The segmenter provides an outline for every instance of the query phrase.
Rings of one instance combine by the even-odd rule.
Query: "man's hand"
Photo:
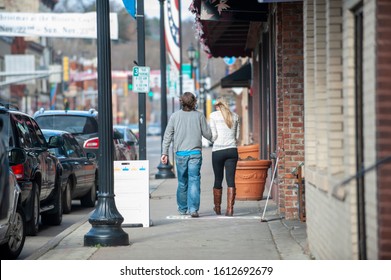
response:
[[[161,161],[163,164],[167,164],[168,160],[168,156],[166,155],[162,155],[161,157]]]

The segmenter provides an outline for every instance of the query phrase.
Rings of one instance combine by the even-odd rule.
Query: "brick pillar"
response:
[[[391,46],[391,31],[390,27],[391,21],[389,15],[391,8],[391,2],[384,0],[378,0],[376,9],[378,22],[376,33],[377,34],[376,43],[377,48],[376,85],[377,90],[376,97],[376,111],[377,135],[376,139],[377,151],[377,161],[385,158],[391,156],[391,143],[390,145],[391,133],[390,125],[391,113],[390,108],[391,100],[390,91],[391,83],[390,78],[391,72],[388,59],[391,55],[390,44]],[[390,184],[391,186],[391,163],[389,162],[379,166],[377,171],[378,179],[377,194],[378,200],[378,215],[379,227],[378,231],[379,235],[378,239],[379,259],[391,259],[391,205],[389,199],[391,195]]]
[[[278,147],[283,148],[283,157],[281,157],[278,169],[279,194],[279,212],[285,215],[286,219],[298,219],[298,198],[296,186],[296,177],[292,172],[304,159],[304,85],[303,81],[304,77],[303,50],[303,2],[296,3],[286,3],[278,5],[277,16],[277,95],[278,99],[277,104],[277,115]]]

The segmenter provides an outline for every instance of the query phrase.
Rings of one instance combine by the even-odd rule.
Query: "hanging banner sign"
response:
[[[90,13],[0,13],[0,36],[31,36],[50,37],[73,38],[91,38],[93,39],[97,37],[96,16],[95,11]],[[110,35],[111,39],[116,40],[118,39],[118,21],[116,13],[110,13]]]
[[[136,0],[123,0],[124,5],[126,9],[131,16],[136,19]]]

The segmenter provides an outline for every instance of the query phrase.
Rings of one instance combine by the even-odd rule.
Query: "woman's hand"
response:
[[[168,156],[166,155],[162,155],[161,157],[161,161],[163,164],[167,164],[168,158]]]

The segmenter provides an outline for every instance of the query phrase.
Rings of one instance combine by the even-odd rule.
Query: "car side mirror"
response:
[[[63,144],[64,146],[64,141],[62,137],[56,136],[52,136],[49,138],[48,147],[51,148],[58,148],[62,146]]]
[[[113,139],[115,140],[122,139],[122,136],[119,132],[115,131],[113,133]]]
[[[86,155],[89,160],[95,160],[96,159],[96,155],[93,153],[87,152]]]
[[[26,151],[20,148],[12,148],[9,152],[8,156],[9,158],[9,165],[11,166],[24,163],[27,159],[27,156]]]

